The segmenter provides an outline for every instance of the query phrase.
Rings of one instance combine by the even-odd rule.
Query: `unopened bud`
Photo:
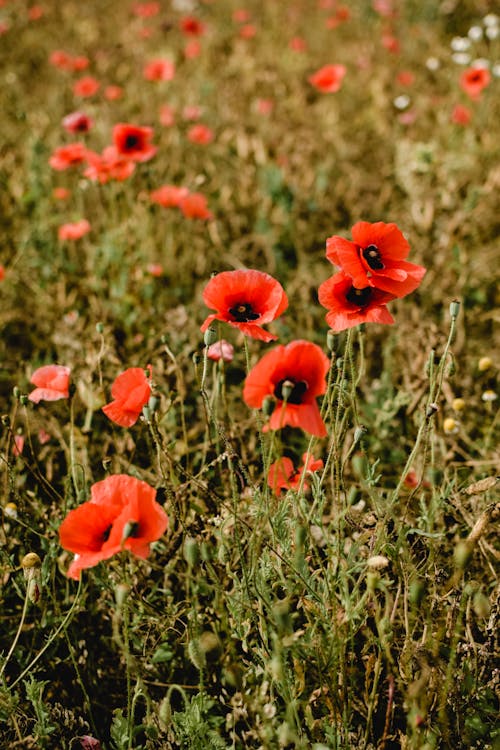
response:
[[[28,553],[22,559],[21,564],[27,584],[27,595],[29,600],[34,604],[39,602],[41,594],[41,575],[40,571],[42,562],[37,553]]]
[[[455,299],[450,304],[450,309],[449,307],[451,319],[455,321],[458,316],[460,309],[460,301]]]
[[[335,351],[336,335],[331,329],[327,333],[327,340],[326,338],[327,346],[328,350],[332,353]]]
[[[24,571],[29,570],[35,568],[40,568],[42,563],[40,558],[38,554],[31,552],[26,554],[23,558],[21,562],[21,566]]]
[[[188,644],[188,654],[191,661],[196,668],[201,671],[205,668],[206,664],[206,657],[205,652],[201,649],[199,639],[191,639]]]
[[[293,392],[294,387],[294,383],[293,382],[289,380],[285,380],[282,384],[281,388],[281,392],[283,399],[283,401],[288,401]]]
[[[359,443],[362,438],[367,432],[367,428],[363,425],[359,425],[355,430],[354,434],[353,447]]]
[[[456,370],[456,365],[454,359],[452,359],[447,363],[446,370],[446,375],[449,377],[453,377],[454,374],[455,376]]]
[[[377,588],[378,584],[380,580],[380,576],[378,572],[374,570],[369,570],[367,574],[367,588],[370,593],[373,593]]]
[[[262,410],[265,416],[271,416],[275,408],[276,404],[276,399],[272,396],[266,396],[263,402],[262,406]]]
[[[367,566],[372,569],[377,570],[383,569],[389,565],[389,559],[382,555],[374,555],[367,560]]]
[[[22,394],[19,396],[19,400],[20,404],[24,406],[28,404],[29,399],[27,394]]]
[[[151,413],[155,413],[157,409],[159,400],[157,395],[156,394],[152,394],[149,399],[148,402],[147,406]]]
[[[96,325],[96,332],[101,335],[103,334],[104,330],[104,324],[101,322],[97,322]]]
[[[122,609],[123,606],[129,595],[130,591],[130,585],[123,583],[119,583],[115,589],[115,599],[118,609]]]
[[[13,395],[16,400],[18,399],[21,393],[21,392],[18,386],[14,386],[13,391]]]
[[[207,348],[217,341],[217,331],[213,326],[209,326],[206,330],[204,334],[204,343]]]

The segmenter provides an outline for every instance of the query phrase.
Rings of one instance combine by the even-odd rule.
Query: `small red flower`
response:
[[[5,267],[2,265],[0,265],[0,281],[3,281],[5,277]]]
[[[180,187],[172,185],[164,185],[156,190],[151,192],[150,197],[151,201],[166,208],[179,206],[181,201],[189,194],[189,190],[184,187]]]
[[[52,192],[52,195],[54,199],[59,200],[68,200],[71,195],[71,191],[66,188],[62,187],[55,187]]]
[[[161,6],[159,2],[144,2],[142,3],[137,3],[133,8],[133,13],[138,17],[145,18],[149,18],[155,16],[160,12]]]
[[[201,53],[202,48],[200,43],[198,39],[192,37],[186,44],[184,48],[184,55],[186,59],[194,59],[198,57]]]
[[[256,270],[240,269],[219,273],[209,281],[203,293],[203,300],[208,307],[218,311],[208,316],[201,327],[203,333],[214,320],[220,320],[228,323],[246,335],[268,342],[277,339],[276,336],[262,329],[262,325],[276,319],[285,311],[288,305],[288,299],[280,283],[268,274]]]
[[[146,375],[143,368],[129,368],[119,375],[112,384],[111,391],[113,401],[101,408],[108,418],[119,425],[125,427],[129,427],[135,424],[139,417],[144,406],[148,403],[151,393],[150,379]]]
[[[397,83],[403,86],[407,87],[413,84],[415,80],[415,76],[413,72],[408,70],[403,70],[398,73],[396,77]]]
[[[475,100],[479,99],[484,88],[488,86],[491,80],[490,72],[485,68],[474,68],[476,67],[464,70],[460,77],[460,85],[462,89],[471,99]]]
[[[198,19],[192,16],[187,16],[180,19],[179,25],[182,32],[187,35],[200,36],[204,34],[206,29],[205,25]]]
[[[54,169],[58,171],[62,171],[79,164],[85,161],[86,157],[86,149],[84,143],[76,142],[58,148],[53,152],[49,159],[49,165]]]
[[[316,398],[326,392],[326,377],[329,367],[329,360],[318,345],[303,340],[296,340],[285,346],[279,346],[266,354],[249,373],[246,379],[243,392],[243,398],[246,404],[253,408],[261,408],[266,397],[271,396],[278,400],[265,430],[276,430],[286,426],[298,427],[309,433],[318,437],[324,437],[327,433],[325,425],[321,417]]]
[[[50,64],[62,70],[68,70],[68,71],[72,69],[72,57],[68,53],[63,50],[54,50],[50,55],[49,60]]]
[[[111,180],[123,181],[129,178],[135,169],[135,162],[128,158],[118,153],[116,146],[108,146],[103,151],[101,155],[91,151],[87,151],[87,167],[84,172],[84,176],[93,181],[97,181],[101,184],[105,184]]]
[[[108,85],[104,91],[104,95],[107,100],[110,101],[121,99],[123,95],[123,91],[122,87],[115,85]]]
[[[155,59],[145,65],[143,71],[143,75],[146,80],[153,81],[171,81],[175,75],[175,65],[171,60],[165,59]]]
[[[86,114],[77,111],[69,114],[63,118],[62,123],[63,127],[69,132],[74,133],[86,133],[93,127],[93,121]]]
[[[70,368],[62,365],[47,365],[39,368],[33,373],[30,382],[37,386],[27,397],[34,403],[38,403],[42,400],[53,401],[69,397],[69,384]]]
[[[307,49],[307,44],[304,38],[299,36],[294,36],[289,42],[289,48],[296,52],[305,52]]]
[[[212,142],[214,138],[214,133],[210,128],[203,124],[199,123],[200,124],[193,125],[189,130],[187,134],[188,140],[194,143],[202,145],[206,145]]]
[[[172,106],[166,104],[161,106],[159,115],[160,123],[165,127],[172,127],[175,123],[175,112]]]
[[[155,263],[151,263],[146,266],[146,268],[147,272],[151,275],[155,277],[160,277],[163,275],[164,271],[163,267],[161,264]]]
[[[303,464],[299,469],[295,470],[292,460],[287,457],[283,457],[272,464],[269,469],[267,480],[268,485],[278,496],[281,489],[291,489],[298,490],[302,481],[302,488],[305,492],[309,487],[308,483],[302,480],[302,476],[307,473],[313,473],[324,467],[322,459],[316,460],[311,456],[308,457],[307,451],[302,457]]]
[[[89,67],[89,59],[84,56],[77,56],[71,59],[71,68],[73,72],[79,72],[84,70]]]
[[[93,96],[98,91],[100,87],[100,83],[94,78],[90,76],[85,76],[74,83],[73,87],[73,91],[74,95],[79,97],[86,98]]]
[[[391,324],[395,322],[385,305],[396,296],[375,287],[369,286],[358,288],[354,286],[352,278],[341,271],[320,285],[318,292],[319,303],[328,310],[326,320],[332,331],[338,332],[357,325],[368,322]]]
[[[127,549],[139,557],[146,558],[150,550],[150,543],[160,538],[168,526],[168,518],[162,507],[155,500],[156,491],[146,483],[131,476],[123,475],[113,475],[91,486],[91,499],[69,513],[59,528],[60,544],[66,549],[76,554],[67,574],[70,578],[79,579],[81,570],[94,566],[100,561],[108,559],[123,549]]]
[[[71,240],[76,240],[81,238],[91,231],[91,226],[87,219],[83,219],[73,223],[67,223],[60,226],[58,230],[58,237],[60,241]]]
[[[149,127],[143,127],[125,123],[119,123],[113,127],[113,142],[119,155],[126,157],[136,162],[145,162],[151,159],[157,153],[157,148],[150,143],[153,133],[153,129]]]
[[[472,118],[472,114],[469,108],[459,104],[454,107],[451,116],[451,120],[454,124],[458,124],[464,126],[468,125]]]
[[[181,199],[179,204],[179,208],[186,218],[205,220],[211,220],[214,216],[207,206],[207,200],[205,196],[198,192],[190,193]]]
[[[351,278],[353,287],[360,289],[367,287],[376,287],[397,297],[403,297],[417,288],[426,272],[425,268],[405,261],[410,251],[409,244],[396,224],[380,222],[370,223],[362,221],[355,224],[352,229],[353,242],[338,236],[328,237],[326,256],[331,263],[338,266]]]
[[[227,363],[231,362],[233,360],[234,352],[234,347],[230,343],[223,339],[221,339],[213,344],[208,348],[207,355],[208,358],[214,361],[218,361],[222,360]]]
[[[311,84],[320,91],[324,93],[333,93],[339,90],[346,72],[346,69],[344,65],[336,64],[331,64],[321,68],[308,79]]]

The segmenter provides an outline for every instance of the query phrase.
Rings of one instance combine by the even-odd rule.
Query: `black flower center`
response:
[[[112,527],[112,525],[109,525],[103,532],[101,538],[103,543],[107,541],[108,541]]]
[[[229,312],[235,322],[246,322],[255,320],[259,318],[260,314],[253,311],[252,306],[248,303],[242,303],[234,305],[230,310],[229,308]]]
[[[140,142],[139,143],[139,139],[137,135],[130,134],[126,136],[124,146],[126,150],[132,150],[138,147]]]
[[[347,301],[351,302],[351,303],[360,307],[364,307],[368,305],[371,299],[372,291],[373,291],[372,287],[367,287],[360,289],[358,289],[353,286],[351,287],[345,296]]]
[[[379,270],[384,269],[384,265],[382,261],[381,254],[377,246],[372,244],[362,250],[362,254],[365,260],[369,266],[372,270]]]
[[[308,388],[308,383],[304,380],[296,381],[286,378],[279,381],[275,387],[274,391],[274,395],[278,400],[285,401],[289,404],[302,404],[302,399]]]

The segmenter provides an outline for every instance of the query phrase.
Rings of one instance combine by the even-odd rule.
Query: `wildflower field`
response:
[[[0,104],[3,144],[0,154],[0,296],[0,748],[72,750],[237,749],[366,750],[499,749],[499,467],[498,373],[499,359],[500,18],[489,0],[163,0],[144,2],[109,0],[0,0]]]

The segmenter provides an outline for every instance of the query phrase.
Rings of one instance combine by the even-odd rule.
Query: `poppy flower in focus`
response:
[[[198,19],[192,16],[187,16],[180,19],[179,24],[181,30],[185,35],[199,36],[204,35],[206,26]]]
[[[151,393],[150,379],[146,375],[143,368],[128,368],[116,378],[111,387],[111,394],[114,400],[101,409],[110,420],[123,427],[129,427],[135,424],[139,417],[144,406],[148,403]]]
[[[94,566],[100,561],[108,559],[123,549],[127,549],[142,558],[148,557],[151,542],[156,541],[164,532],[168,525],[168,518],[163,509],[155,500],[156,491],[146,483],[128,475],[113,475],[91,486],[91,500],[69,512],[59,528],[60,544],[66,549],[75,553],[75,558],[68,571],[67,576],[78,580],[81,570]]]
[[[471,99],[475,100],[479,99],[484,88],[488,86],[491,80],[490,72],[485,68],[475,67],[464,70],[460,77],[460,85],[462,89]]]
[[[323,461],[315,459],[306,452],[302,457],[303,464],[300,468],[296,470],[291,459],[287,457],[283,457],[270,465],[267,480],[268,485],[278,496],[281,489],[293,489],[298,490],[302,481],[302,488],[305,492],[309,487],[308,483],[302,480],[303,474],[315,472],[324,467]]]
[[[151,61],[144,66],[143,72],[143,76],[146,80],[153,81],[171,81],[175,75],[175,66],[173,62],[167,59],[157,59]]]
[[[86,149],[84,143],[76,142],[55,149],[49,159],[49,165],[54,169],[58,171],[63,171],[71,167],[79,164],[85,161],[86,157]]]
[[[87,167],[84,172],[84,176],[93,181],[97,181],[101,184],[105,184],[111,180],[123,181],[129,178],[135,169],[135,163],[131,159],[119,154],[115,146],[108,146],[103,151],[101,155],[92,151],[87,151]]]
[[[333,93],[339,90],[346,72],[346,69],[344,65],[336,64],[331,64],[321,68],[308,78],[308,80],[315,88],[324,93]]]
[[[451,122],[460,125],[465,126],[469,124],[472,118],[472,114],[469,108],[459,104],[454,107],[451,116]]]
[[[338,236],[333,236],[327,239],[326,257],[332,263],[340,267],[352,280],[353,287],[360,289],[367,287],[376,287],[397,297],[403,297],[417,288],[426,272],[425,268],[405,261],[410,251],[409,244],[396,224],[380,222],[372,223],[362,221],[355,224],[352,229],[353,242]]]
[[[151,201],[166,208],[173,207],[178,207],[181,201],[189,194],[189,190],[185,187],[180,187],[166,184],[156,190],[151,192],[150,197]]]
[[[143,127],[125,123],[119,123],[113,127],[113,142],[119,155],[124,156],[136,162],[145,162],[151,159],[157,153],[157,148],[150,143],[153,133],[153,129],[149,127]]]
[[[62,121],[62,125],[68,132],[75,133],[86,133],[93,127],[93,121],[86,114],[76,111],[65,116]]]
[[[187,218],[205,220],[213,219],[214,215],[207,207],[207,200],[205,196],[198,192],[190,193],[180,200],[179,207],[183,214]]]
[[[29,394],[28,399],[37,404],[42,400],[53,401],[69,397],[69,384],[70,368],[62,365],[47,365],[39,368],[33,373],[30,382],[37,387]]]
[[[90,76],[85,76],[75,82],[73,86],[73,91],[74,95],[79,97],[86,98],[93,96],[98,91],[100,87],[100,83],[94,78]]]
[[[210,359],[216,362],[222,360],[227,363],[232,362],[234,355],[234,347],[230,343],[223,339],[221,339],[208,347],[207,356]]]
[[[83,219],[73,223],[67,223],[60,226],[58,230],[58,237],[60,241],[71,240],[76,240],[81,238],[91,231],[91,226],[87,219]]]
[[[214,138],[214,134],[212,130],[207,126],[200,123],[192,126],[189,130],[187,136],[189,141],[202,145],[206,145],[212,142]]]
[[[268,424],[264,428],[264,432],[270,429],[276,430],[286,426],[298,427],[317,437],[324,437],[327,433],[325,425],[321,417],[316,398],[326,392],[326,377],[329,367],[329,360],[318,345],[303,340],[296,340],[285,346],[279,346],[264,355],[247,376],[243,391],[243,398],[246,404],[253,408],[261,408],[267,396],[276,398],[277,402]]]
[[[266,342],[277,340],[276,336],[262,329],[262,325],[276,319],[285,311],[288,305],[288,299],[280,283],[268,274],[257,270],[239,269],[216,274],[208,283],[203,292],[203,299],[207,307],[218,311],[214,314],[209,315],[201,326],[201,331],[204,332],[214,320],[223,321],[238,329],[244,334]]]
[[[326,320],[332,331],[338,332],[360,324],[369,322],[387,324],[391,324],[395,322],[385,305],[397,296],[371,286],[367,286],[360,288],[355,287],[351,277],[341,271],[320,285],[318,292],[319,303],[328,310]]]

